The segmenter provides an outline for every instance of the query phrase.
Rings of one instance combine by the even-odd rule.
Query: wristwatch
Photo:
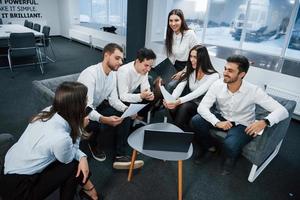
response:
[[[270,126],[270,121],[266,118],[262,119],[264,120],[267,126]]]

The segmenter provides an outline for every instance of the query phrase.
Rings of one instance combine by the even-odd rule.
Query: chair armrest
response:
[[[294,101],[286,100],[285,102],[281,101],[278,101],[287,109],[289,113],[289,117],[282,121],[277,124],[276,124],[271,127],[267,127],[264,131],[264,133],[260,136],[258,136],[245,146],[243,150],[243,155],[254,164],[258,166],[274,151],[279,142],[283,140],[286,135],[290,122],[292,114],[295,108],[296,102]],[[278,100],[277,97],[276,100]]]

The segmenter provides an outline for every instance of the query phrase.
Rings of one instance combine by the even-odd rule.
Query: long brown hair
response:
[[[184,15],[181,9],[174,9],[170,11],[168,15],[167,28],[165,44],[166,51],[168,58],[172,53],[173,35],[173,31],[169,25],[169,20],[171,15],[176,15],[180,18],[182,23],[181,22],[180,31],[182,35],[181,40],[182,40],[184,32],[185,31],[190,29],[188,27],[185,20]]]
[[[38,114],[32,118],[31,123],[36,122],[34,121],[40,120],[44,122],[52,118],[55,113],[57,113],[66,120],[71,128],[70,136],[72,139],[73,143],[75,143],[77,138],[80,136],[80,133],[83,129],[83,122],[85,115],[85,110],[87,102],[87,92],[88,90],[86,86],[81,83],[77,82],[64,82],[60,84],[56,90],[55,95],[52,106],[51,105],[50,111],[43,111]]]
[[[189,52],[189,58],[187,61],[187,66],[186,73],[182,76],[181,80],[185,80],[189,78],[193,71],[196,70],[195,76],[197,77],[198,72],[200,67],[204,74],[210,74],[217,73],[212,64],[206,47],[202,45],[195,45]],[[193,69],[192,64],[190,59],[190,55],[193,50],[195,50],[197,53],[197,64],[196,68],[197,69]]]

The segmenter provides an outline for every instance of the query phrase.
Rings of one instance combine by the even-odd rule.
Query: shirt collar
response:
[[[246,93],[247,91],[247,85],[246,87],[247,83],[243,80],[242,79],[242,83],[240,87],[235,93]],[[226,88],[227,92],[232,93],[230,94],[234,94],[228,89],[228,85],[225,83]],[[223,82],[224,84],[224,81]]]

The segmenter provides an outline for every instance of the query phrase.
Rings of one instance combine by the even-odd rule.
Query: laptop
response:
[[[188,152],[191,143],[194,135],[194,133],[190,132],[174,132],[158,130],[146,130],[144,131],[143,150],[169,151],[174,152]]]
[[[164,60],[160,63],[153,69],[150,71],[150,75],[155,79],[158,75],[159,76],[167,83],[171,81],[171,77],[176,73],[176,70],[171,62],[167,57],[165,60]]]

